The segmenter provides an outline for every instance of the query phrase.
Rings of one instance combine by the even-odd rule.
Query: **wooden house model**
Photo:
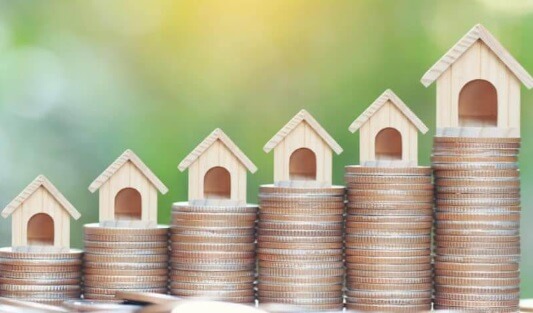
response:
[[[247,180],[247,170],[253,173],[258,169],[251,161],[221,129],[216,129],[208,136],[188,155],[182,160],[178,167],[179,171],[184,171],[189,168],[188,183],[188,200],[192,203],[219,204],[246,204]]]
[[[158,200],[158,192],[165,194],[169,190],[142,161],[132,150],[126,150],[123,154],[116,159],[107,169],[90,184],[89,189],[92,193],[99,189],[99,221],[101,226],[110,227],[134,227],[138,228],[153,227],[157,225]]]
[[[301,110],[280,130],[268,141],[264,147],[264,151],[268,153],[274,149],[274,185],[299,184],[309,185],[309,182],[315,182],[320,185],[331,185],[332,181],[332,158],[333,152],[340,154],[343,150],[340,146],[325,130],[315,119],[312,115],[305,110]]]
[[[425,73],[421,80],[422,84],[427,87],[436,81],[437,125],[437,136],[471,136],[494,137],[520,137],[520,83],[524,84],[529,89],[533,87],[533,78],[511,55],[488,30],[481,25],[476,25],[439,60]]]
[[[364,166],[417,166],[418,162],[417,158],[418,154],[418,131],[424,134],[429,130],[426,126],[407,106],[393,91],[389,89],[384,92],[350,125],[349,130],[353,133],[359,130],[360,134],[360,164]]]
[[[64,252],[70,250],[70,219],[73,218],[77,220],[81,215],[74,207],[45,176],[40,175],[32,182],[11,202],[4,208],[1,214],[5,218],[11,216],[12,222],[12,247],[14,251],[25,252]]]

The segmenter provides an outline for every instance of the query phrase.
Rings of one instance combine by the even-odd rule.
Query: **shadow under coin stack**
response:
[[[169,227],[164,225],[157,225],[158,200],[158,192],[164,194],[169,190],[142,161],[132,150],[126,150],[99,176],[88,186],[91,192],[99,191],[99,223],[84,225],[84,243],[85,247],[84,264],[83,294],[85,299],[104,300],[114,301],[116,291],[126,291],[168,293]]]
[[[169,226],[160,226],[149,228],[103,227],[96,223],[84,225],[84,243],[85,247],[83,293],[85,299],[106,300],[114,300],[116,291],[130,291],[164,293],[168,293],[168,263],[169,259],[168,242]]]
[[[13,298],[20,300],[30,301],[47,304],[61,304],[63,301],[71,299],[79,299],[81,292],[81,277],[82,251],[73,249],[67,252],[50,253],[14,252],[12,248],[0,248],[0,297]]]
[[[318,311],[323,310],[341,310],[343,306],[343,292],[344,270],[342,249],[343,245],[343,220],[345,188],[340,186],[317,188],[278,187],[273,185],[262,185],[260,189],[260,216],[258,226],[258,297],[259,303],[279,303],[292,304],[300,310]]]
[[[520,247],[519,227],[520,213],[520,182],[518,166],[518,154],[521,140],[517,138],[477,138],[435,137],[432,160],[434,170],[436,190],[435,265],[435,307],[439,309],[452,309],[485,312],[517,312],[519,303],[519,269]]]
[[[431,269],[431,238],[433,198],[433,187],[431,183],[431,169],[427,167],[397,168],[347,166],[345,177],[348,190],[348,198],[345,237],[345,255],[347,271],[347,308],[360,311],[401,312],[428,311],[431,307],[432,274]]]
[[[200,205],[195,205],[186,202],[174,204],[172,210],[171,243],[171,257],[170,290],[172,295],[194,297],[238,303],[254,303],[255,299],[254,291],[255,273],[255,225],[257,217],[257,206],[251,205],[218,206]]]

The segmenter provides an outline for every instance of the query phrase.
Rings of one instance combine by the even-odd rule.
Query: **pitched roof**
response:
[[[267,142],[263,149],[264,151],[268,153],[274,148],[289,134],[301,123],[305,121],[330,147],[334,151],[339,155],[343,150],[342,148],[329,134],[316,120],[310,113],[303,109],[302,109],[281,129]]]
[[[129,161],[133,163],[150,182],[163,194],[167,193],[168,189],[155,175],[142,161],[132,150],[128,149],[117,158],[113,163],[92,182],[89,187],[89,191],[93,193],[97,190],[111,177],[126,163]]]
[[[178,167],[179,170],[182,171],[186,170],[190,165],[196,161],[198,157],[204,153],[208,148],[218,140],[220,140],[232,153],[250,172],[255,173],[257,170],[257,168],[252,162],[237,146],[220,128],[217,128],[209,135],[188,155],[181,161]]]
[[[61,193],[44,175],[39,175],[14,199],[5,207],[1,213],[2,217],[6,218],[19,208],[24,201],[25,201],[41,186],[47,190],[52,196],[73,218],[77,220],[81,215],[74,207]]]
[[[352,133],[356,132],[359,128],[369,120],[373,114],[374,114],[378,111],[389,101],[399,109],[421,133],[425,134],[428,130],[427,126],[419,119],[399,97],[391,90],[387,89],[355,120],[352,123],[349,128]]]
[[[478,40],[480,40],[489,47],[494,54],[500,59],[517,78],[529,89],[533,87],[533,79],[531,76],[501,44],[487,29],[480,24],[477,24],[425,73],[421,80],[422,84],[427,87],[440,77],[440,75],[448,69],[450,65],[454,63],[458,59]]]

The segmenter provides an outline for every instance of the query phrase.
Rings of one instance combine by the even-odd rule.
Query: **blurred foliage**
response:
[[[39,173],[47,175],[81,212],[83,218],[73,222],[72,242],[75,247],[82,247],[82,224],[97,221],[97,195],[89,194],[87,187],[96,176],[126,148],[132,148],[170,188],[170,193],[160,197],[160,223],[169,223],[171,202],[186,200],[187,173],[179,173],[176,167],[180,160],[216,127],[221,127],[260,168],[256,175],[249,175],[249,200],[256,203],[258,184],[272,182],[272,156],[261,151],[263,144],[301,108],[307,108],[344,148],[345,152],[334,159],[334,182],[342,185],[343,166],[358,163],[358,136],[348,133],[348,125],[386,88],[392,88],[432,130],[420,139],[420,163],[428,166],[435,118],[435,87],[425,88],[418,82],[424,72],[476,23],[483,23],[526,68],[533,72],[533,0],[461,0],[366,0],[214,0],[188,1],[176,0],[12,1],[2,0],[0,6],[0,204],[6,204]],[[533,216],[529,204],[533,202],[533,192],[523,194],[523,297],[533,297],[533,243]],[[532,94],[523,89],[523,140],[522,161],[523,191],[533,186],[533,167],[527,163],[533,156]],[[0,232],[2,245],[10,244],[10,222],[2,219]]]

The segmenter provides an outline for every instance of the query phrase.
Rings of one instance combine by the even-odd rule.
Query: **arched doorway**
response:
[[[231,176],[228,170],[223,167],[214,167],[207,171],[204,177],[204,198],[209,199],[231,199]]]
[[[400,132],[394,128],[385,128],[378,132],[375,139],[375,160],[402,160],[402,137]]]
[[[464,86],[459,94],[458,112],[459,114],[459,126],[466,127],[493,127],[497,126],[498,112],[498,104],[496,88],[489,82],[485,80],[478,79],[469,82]]]
[[[315,153],[311,150],[307,148],[301,148],[296,150],[291,154],[289,164],[289,176],[290,180],[316,180],[316,174],[317,170],[316,157]]]
[[[136,189],[132,188],[124,188],[118,192],[115,198],[115,220],[141,220],[142,214],[142,200],[141,195]]]
[[[54,221],[48,214],[44,213],[38,213],[31,217],[28,222],[27,229],[27,241],[28,245],[39,246],[54,246]]]

